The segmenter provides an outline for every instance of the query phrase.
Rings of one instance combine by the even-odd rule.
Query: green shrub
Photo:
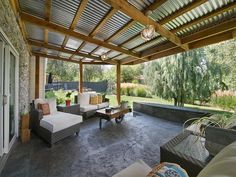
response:
[[[222,92],[224,91],[217,91],[211,98],[211,104],[215,106],[217,106],[226,110],[234,110],[236,106],[236,96],[234,92],[226,91]]]
[[[140,97],[146,97],[147,95],[147,93],[144,87],[139,87],[135,89],[135,96]]]
[[[52,98],[56,98],[55,92],[52,90],[45,92],[45,98],[48,99]]]

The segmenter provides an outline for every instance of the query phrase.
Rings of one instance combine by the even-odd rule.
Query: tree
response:
[[[103,79],[103,67],[100,65],[85,65],[84,68],[84,81],[90,82],[94,81],[98,81]]]
[[[47,63],[47,67],[46,72],[47,74],[52,73],[53,79],[53,81],[78,81],[78,64],[67,62],[56,60],[48,60]]]

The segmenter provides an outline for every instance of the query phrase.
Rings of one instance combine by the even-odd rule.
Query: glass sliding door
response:
[[[18,55],[14,48],[7,39],[6,35],[4,35],[0,27],[0,157],[2,157],[4,153],[8,153],[10,149],[15,141],[18,134],[18,122],[19,118],[18,107],[18,61]]]
[[[3,120],[4,114],[3,103],[4,99],[3,101],[4,96],[3,98],[4,90],[3,92],[4,84],[3,78],[4,72],[4,57],[5,59],[4,54],[4,44],[2,40],[1,39],[0,37],[0,157],[1,157],[3,153],[4,141],[4,125],[3,127],[4,123]]]
[[[9,68],[10,66],[9,81],[9,142],[11,142],[11,141],[14,136],[16,132],[15,128],[16,124],[15,104],[16,97],[15,96],[16,91],[15,88],[15,81],[16,71],[15,73],[16,67],[15,69],[16,58],[12,52],[10,52],[10,63]]]

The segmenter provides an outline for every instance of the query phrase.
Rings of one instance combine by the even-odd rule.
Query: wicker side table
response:
[[[69,106],[63,105],[59,105],[57,106],[57,110],[63,112],[73,114],[80,115],[80,105],[78,104],[73,104]]]
[[[186,130],[175,137],[165,144],[160,147],[161,162],[169,162],[176,163],[178,164],[188,172],[189,176],[194,177],[196,177],[201,170],[207,165],[212,158],[209,154],[205,147],[205,138],[194,135],[191,131]]]

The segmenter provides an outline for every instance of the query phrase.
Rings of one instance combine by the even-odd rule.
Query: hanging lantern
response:
[[[155,37],[155,27],[153,25],[149,25],[144,29],[143,30],[141,33],[141,37],[146,41],[148,41]]]
[[[108,59],[108,57],[106,53],[103,53],[101,56],[101,58],[103,61]]]

